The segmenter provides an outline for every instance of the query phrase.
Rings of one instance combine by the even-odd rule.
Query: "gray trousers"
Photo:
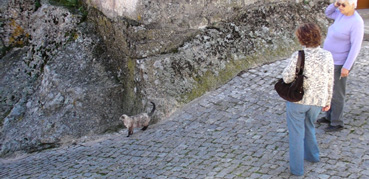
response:
[[[342,126],[344,125],[343,120],[343,111],[345,103],[346,87],[347,77],[342,77],[340,80],[342,65],[335,65],[334,68],[334,80],[333,95],[331,103],[331,107],[329,111],[326,112],[326,118],[331,121],[330,125],[334,126],[338,126],[338,125]]]

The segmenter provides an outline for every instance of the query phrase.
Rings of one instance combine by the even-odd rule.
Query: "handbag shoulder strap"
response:
[[[298,56],[298,60],[296,64],[296,76],[298,75],[302,75],[303,73],[305,59],[305,55],[304,50],[299,50]]]

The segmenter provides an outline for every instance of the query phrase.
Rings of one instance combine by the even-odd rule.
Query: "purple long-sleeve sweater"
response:
[[[335,8],[334,4],[330,4],[326,9],[325,13],[328,18],[334,19],[334,23],[329,27],[326,39],[325,40],[323,48],[331,52],[334,60],[334,65],[343,65],[344,68],[350,70],[354,62],[360,51],[361,45],[363,40],[364,32],[364,22],[361,16],[356,12],[351,16],[346,16],[341,13],[339,9]]]

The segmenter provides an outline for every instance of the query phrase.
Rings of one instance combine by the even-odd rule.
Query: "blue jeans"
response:
[[[315,133],[315,127],[314,123],[317,119],[317,118],[322,108],[323,107],[298,104],[290,102],[286,102],[286,110],[287,122],[289,134],[289,149],[290,165],[290,169],[292,174],[300,176],[304,174],[304,159],[311,162],[320,162],[319,149],[316,138]]]

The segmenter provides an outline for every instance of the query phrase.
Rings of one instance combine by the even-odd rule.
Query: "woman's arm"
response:
[[[352,66],[360,51],[364,35],[364,22],[360,19],[353,25],[351,30],[350,37],[351,47],[347,58],[343,66],[344,69],[350,70]]]
[[[339,14],[340,14],[339,10],[337,10],[337,6],[336,8],[335,3],[330,4],[327,8],[326,7],[325,14],[326,16],[331,19],[336,19]]]
[[[286,83],[290,83],[295,79],[296,65],[298,58],[298,52],[294,52],[296,53],[293,53],[291,57],[287,60],[289,61],[288,64],[285,69],[284,69],[282,74],[283,80]]]
[[[332,97],[333,95],[334,76],[334,61],[332,55],[329,53],[327,56],[329,64],[328,62],[328,92],[326,107],[330,106]],[[328,109],[329,111],[329,108]]]

